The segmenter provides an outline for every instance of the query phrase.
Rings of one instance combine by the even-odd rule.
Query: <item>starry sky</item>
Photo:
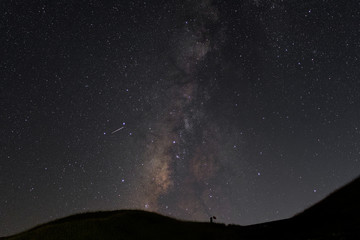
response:
[[[157,212],[180,219],[206,221],[214,214],[219,222],[246,225],[291,217],[320,200],[360,174],[360,157],[360,2],[353,0],[272,0],[212,1],[208,0],[82,1],[18,1],[2,0],[0,7],[0,236],[9,235],[48,221],[80,212],[122,209],[142,209]]]

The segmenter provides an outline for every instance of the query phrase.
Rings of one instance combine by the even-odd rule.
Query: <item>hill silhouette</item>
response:
[[[155,213],[137,210],[124,210],[78,214],[57,220],[41,225],[19,234],[1,239],[12,240],[47,239],[157,239],[277,239],[360,239],[360,178],[357,179],[308,209],[292,218],[283,220],[249,226],[241,226],[231,225],[181,221]]]

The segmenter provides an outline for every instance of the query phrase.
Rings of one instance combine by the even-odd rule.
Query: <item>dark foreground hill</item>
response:
[[[4,239],[8,240],[51,239],[163,239],[275,239],[360,239],[360,177],[348,185],[332,194],[322,201],[298,215],[292,218],[284,220],[249,226],[241,226],[180,221],[154,213],[135,210],[125,210],[117,211],[88,213],[75,215],[44,224],[19,234]]]
[[[25,232],[5,239],[12,239],[10,240],[21,239],[25,240],[32,239],[230,239],[235,236],[231,231],[227,231],[227,227],[222,224],[215,224],[190,222],[180,221],[154,213],[136,210],[119,210],[121,211],[102,212],[88,213],[75,215],[42,225]]]

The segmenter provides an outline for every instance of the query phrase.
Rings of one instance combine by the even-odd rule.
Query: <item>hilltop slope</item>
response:
[[[231,225],[203,223],[180,221],[154,213],[136,210],[127,210],[78,214],[41,225],[27,231],[4,239],[9,240],[54,239],[156,239],[250,239],[341,239],[360,239],[360,177],[349,184],[335,192],[323,200],[301,213],[292,218],[278,221],[244,227]]]
[[[234,237],[233,231],[226,231],[227,227],[222,224],[214,224],[190,222],[180,221],[154,213],[136,210],[120,210],[122,211],[102,212],[88,213],[75,215],[61,219],[36,227],[26,232],[7,238],[12,240],[19,239],[83,239],[230,239]]]
[[[331,194],[321,201],[292,218],[273,222],[250,226],[246,227],[253,230],[260,239],[265,239],[270,236],[276,239],[360,239],[360,176],[357,179]]]

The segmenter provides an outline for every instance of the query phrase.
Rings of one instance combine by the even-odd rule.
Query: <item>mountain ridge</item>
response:
[[[24,232],[12,236],[0,238],[2,240],[49,239],[239,239],[353,239],[360,239],[360,196],[360,176],[348,184],[337,190],[321,201],[291,218],[287,219],[247,226],[231,225],[216,223],[182,221],[155,213],[138,210],[123,210],[83,213],[73,215],[36,226]]]

